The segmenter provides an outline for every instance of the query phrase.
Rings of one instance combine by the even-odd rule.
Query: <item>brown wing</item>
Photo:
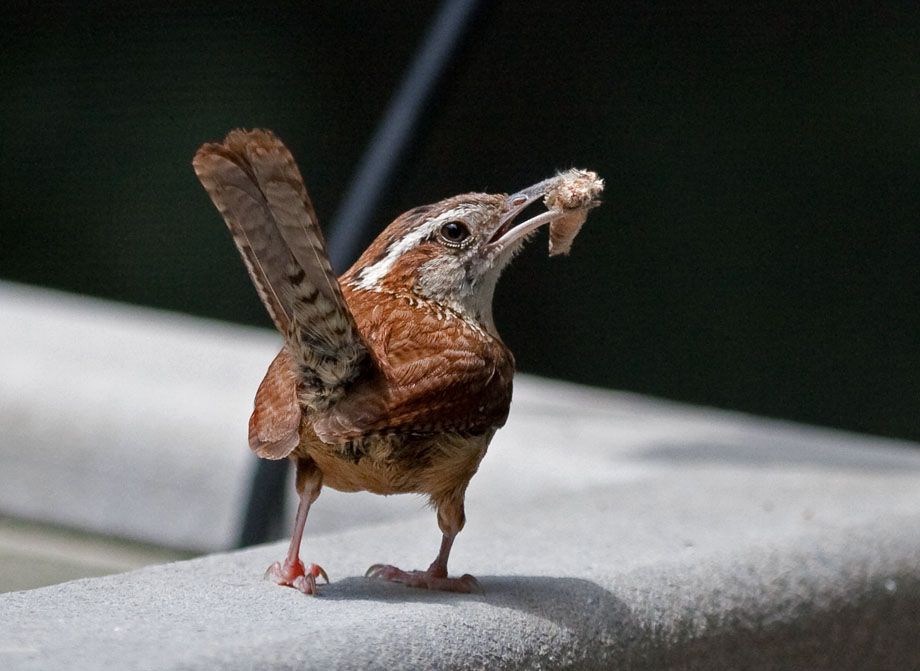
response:
[[[349,302],[374,301],[376,305],[355,311],[370,318],[360,326],[378,364],[355,382],[346,397],[314,418],[313,427],[319,437],[326,443],[341,443],[371,433],[457,431],[479,432],[502,426],[506,420],[510,403],[514,364],[512,355],[498,339],[487,336],[456,316],[415,307],[400,299],[386,300],[384,293],[356,292],[349,296]]]
[[[293,363],[289,350],[284,346],[272,362],[256,394],[253,411],[249,424],[249,443],[252,450],[260,457],[268,459],[280,459],[288,456],[298,444],[300,439],[300,425],[302,413],[299,401]]]
[[[322,408],[334,402],[343,392],[344,386],[358,375],[366,350],[330,265],[323,238],[299,171],[289,151],[271,132],[235,130],[223,142],[203,145],[192,161],[197,175],[224,217],[258,292],[276,325],[284,337],[294,361],[302,401],[312,408]]]

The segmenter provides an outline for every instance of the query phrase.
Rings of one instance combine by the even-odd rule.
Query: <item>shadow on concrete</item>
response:
[[[637,622],[626,603],[607,590],[588,580],[575,578],[556,578],[544,576],[479,576],[484,593],[472,594],[455,594],[408,588],[401,584],[357,577],[348,578],[322,586],[322,599],[336,600],[465,605],[477,614],[475,621],[481,623],[507,621],[494,609],[512,611],[522,626],[521,640],[526,639],[528,629],[540,629],[539,620],[545,621],[546,629],[559,632],[555,638],[563,645],[556,649],[543,651],[532,659],[549,668],[574,664],[579,668],[606,668],[609,661],[616,657],[636,658],[639,647],[647,650],[652,637],[640,633]],[[491,632],[485,631],[480,633],[487,638]]]
[[[631,594],[632,605],[595,583],[583,579],[540,576],[480,576],[485,593],[472,595],[448,594],[408,588],[398,584],[352,577],[325,586],[322,598],[384,602],[456,604],[466,622],[477,629],[470,634],[487,641],[504,623],[513,622],[523,654],[519,663],[544,668],[698,669],[741,668],[758,670],[799,669],[892,669],[915,668],[920,661],[911,645],[904,645],[904,624],[915,621],[916,598],[894,599],[882,589],[870,590],[854,601],[832,597],[827,604],[804,604],[795,618],[777,618],[769,613],[740,611],[714,614],[704,607],[675,613],[674,592],[666,587],[636,600]],[[898,591],[920,596],[916,580],[901,575]],[[458,627],[457,621],[445,620],[445,626]],[[511,618],[494,610],[511,611]],[[444,618],[442,611],[431,618]]]
[[[333,600],[363,600],[397,602],[453,603],[462,602],[480,602],[499,607],[510,607],[536,615],[550,617],[554,615],[564,616],[571,610],[582,611],[585,606],[608,611],[613,607],[623,616],[628,611],[609,591],[586,579],[541,576],[477,576],[485,593],[458,594],[407,587],[399,583],[360,577],[349,577],[321,586],[321,598]]]

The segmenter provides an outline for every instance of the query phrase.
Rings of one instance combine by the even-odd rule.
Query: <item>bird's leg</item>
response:
[[[313,563],[306,567],[299,557],[299,553],[305,524],[311,505],[319,495],[322,484],[322,475],[313,460],[297,460],[297,489],[300,499],[288,552],[284,562],[276,562],[270,566],[266,574],[266,579],[270,579],[280,585],[291,586],[306,594],[316,594],[316,578],[321,575],[328,584],[328,576],[322,568]]]
[[[454,539],[465,524],[463,497],[462,493],[459,498],[454,498],[438,504],[438,522],[442,532],[442,541],[438,555],[426,571],[404,571],[390,565],[375,564],[368,569],[366,576],[406,584],[407,586],[424,588],[435,590],[469,593],[475,591],[482,591],[480,584],[472,575],[466,574],[458,578],[448,578],[447,566],[449,555]]]

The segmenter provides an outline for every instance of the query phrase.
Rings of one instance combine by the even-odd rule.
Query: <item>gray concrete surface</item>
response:
[[[455,545],[450,570],[479,576],[486,593],[471,596],[431,593],[363,579],[369,564],[384,561],[408,568],[427,567],[440,540],[433,514],[416,498],[323,493],[308,520],[303,556],[327,569],[332,580],[315,599],[261,580],[266,567],[284,553],[283,543],[0,596],[0,669],[596,668],[634,669],[920,669],[920,450],[918,446],[528,378],[520,378],[509,424],[498,435],[468,493],[468,524]],[[19,455],[64,489],[90,469],[65,453],[72,446],[113,478],[127,473],[136,500],[115,511],[126,485],[92,498],[82,485],[54,497],[55,506],[69,505],[68,518],[82,524],[116,520],[134,536],[181,539],[205,532],[217,504],[230,508],[239,496],[223,479],[245,475],[243,439],[210,440],[211,422],[233,414],[220,406],[230,397],[245,417],[252,388],[241,373],[216,372],[189,356],[188,409],[173,403],[167,389],[179,373],[150,373],[163,378],[163,391],[142,386],[150,408],[149,431],[128,432],[136,393],[126,390],[116,422],[93,404],[115,393],[91,381],[88,400],[75,392],[45,436],[39,417],[9,447],[9,422],[20,416],[6,406],[10,387],[1,381],[0,511],[12,504],[5,468]],[[197,357],[230,351],[229,360],[260,377],[266,336],[181,322],[192,340],[205,338]],[[182,360],[182,338],[176,339],[177,358],[153,335],[145,345],[166,367]],[[219,392],[194,398],[193,388],[208,387],[213,377],[228,376]],[[80,410],[116,428],[81,430]],[[157,433],[160,422],[174,410],[190,420]],[[220,545],[232,523],[222,521],[207,542]],[[101,377],[127,390],[105,360]],[[29,506],[42,506],[43,482],[36,481]],[[117,439],[90,447],[91,437],[114,433]],[[138,374],[129,352],[120,370]],[[192,512],[176,520],[185,494]],[[217,455],[243,466],[230,468]],[[198,490],[192,473],[205,479]],[[63,459],[64,474],[53,472]]]
[[[174,547],[207,550],[230,547],[236,535],[250,462],[246,447],[246,424],[253,399],[246,388],[258,384],[264,359],[277,341],[271,333],[0,282],[0,513]]]
[[[916,451],[868,443],[861,449],[827,436],[751,423],[748,435],[727,423],[706,442],[556,443],[551,433],[534,443],[556,452],[553,459],[527,463],[527,446],[496,449],[494,466],[470,495],[469,525],[457,542],[451,569],[477,574],[486,594],[469,596],[423,592],[361,578],[369,563],[384,561],[422,568],[434,552],[438,536],[430,514],[306,537],[304,556],[325,566],[333,581],[314,599],[260,580],[265,568],[285,551],[280,544],[0,596],[0,669],[19,669],[572,668],[675,669],[920,669],[920,460]],[[657,423],[655,413],[612,421],[609,436],[627,436]],[[555,481],[555,466],[567,476]]]

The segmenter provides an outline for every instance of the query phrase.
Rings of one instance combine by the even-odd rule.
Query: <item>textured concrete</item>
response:
[[[227,548],[235,536],[247,477],[246,420],[252,401],[243,394],[244,387],[259,384],[258,353],[271,351],[272,337],[268,333],[0,282],[0,511],[6,515],[60,524],[167,545],[197,549]]]
[[[468,524],[454,547],[451,572],[477,574],[486,592],[472,596],[431,593],[363,579],[368,564],[385,561],[407,568],[426,567],[437,549],[438,534],[433,514],[415,497],[384,498],[323,492],[308,521],[304,557],[325,567],[333,581],[314,599],[260,580],[267,565],[284,554],[280,544],[0,596],[0,669],[157,669],[434,668],[815,669],[920,669],[920,449],[915,445],[795,425],[521,377],[508,427],[499,433],[468,493]],[[186,493],[204,524],[208,491],[195,490],[186,468],[214,483],[210,448],[162,446],[152,425],[143,445],[160,453],[140,455],[171,483],[175,501],[162,509],[137,477],[137,495],[150,496],[134,524],[144,532],[169,526]],[[139,471],[127,439],[95,461],[115,474]],[[238,393],[229,384],[184,412],[219,413],[224,396],[251,395],[248,379]],[[215,445],[233,461],[245,445]],[[201,363],[191,384],[202,384],[212,372]],[[230,330],[218,348],[238,337],[244,346],[249,336]],[[210,429],[203,420],[186,435],[204,437]],[[17,448],[33,458],[28,439]],[[83,406],[75,399],[64,414]]]
[[[486,594],[471,596],[429,593],[360,578],[368,564],[385,559],[408,567],[425,565],[435,550],[437,535],[431,515],[307,537],[304,555],[327,568],[333,580],[316,599],[259,580],[266,566],[284,552],[280,544],[0,596],[0,669],[199,669],[392,668],[575,667],[651,669],[920,669],[920,454],[894,447],[839,445],[786,429],[748,433],[710,416],[714,436],[708,442],[642,441],[629,434],[655,424],[656,412],[612,421],[608,436],[626,438],[626,444],[554,443],[552,434],[540,438],[539,461],[514,466],[527,450],[504,447],[470,497],[469,525],[457,542],[452,569],[478,574]],[[540,453],[552,447],[556,453],[550,460]],[[566,477],[554,482],[556,466]]]

